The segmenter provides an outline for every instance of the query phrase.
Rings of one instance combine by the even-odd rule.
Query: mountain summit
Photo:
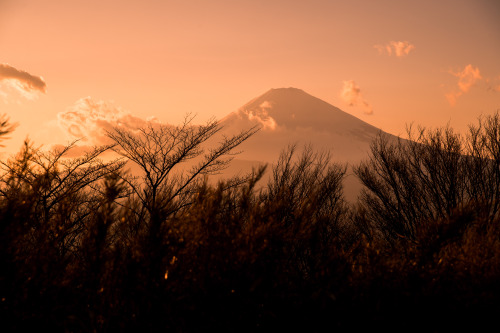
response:
[[[268,162],[272,162],[276,160],[281,150],[294,143],[300,145],[309,144],[316,149],[330,151],[333,158],[341,162],[358,162],[367,156],[371,142],[381,130],[345,112],[340,109],[297,88],[281,88],[270,90],[258,97],[253,99],[220,121],[227,131],[236,132],[257,125],[262,129],[240,147],[244,151],[239,158]]]

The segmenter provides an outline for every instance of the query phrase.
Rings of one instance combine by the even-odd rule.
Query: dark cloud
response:
[[[18,83],[18,88],[20,88],[27,92],[31,92],[36,91],[40,92],[45,93],[46,89],[46,84],[42,77],[32,75],[25,71],[17,69],[7,64],[0,64],[0,81],[7,80],[12,80]]]

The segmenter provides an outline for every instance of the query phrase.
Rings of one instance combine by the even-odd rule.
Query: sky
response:
[[[162,0],[121,1],[109,0],[0,0],[0,111],[19,127],[2,143],[4,152],[16,152],[26,137],[45,147],[84,136],[87,143],[99,143],[104,129],[118,123],[132,126],[150,121],[179,124],[188,113],[196,115],[195,121],[202,123],[213,117],[220,119],[271,88],[292,87],[299,88],[389,133],[404,136],[406,125],[412,123],[432,128],[449,124],[461,133],[481,115],[490,115],[500,109],[500,4],[497,0],[338,1],[334,0],[192,0],[188,1]]]

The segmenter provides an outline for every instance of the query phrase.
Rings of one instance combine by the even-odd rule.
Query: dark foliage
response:
[[[317,153],[307,146],[299,155],[295,146],[286,149],[271,169],[268,183],[260,187],[267,174],[265,166],[246,176],[211,184],[206,176],[221,169],[229,160],[223,158],[255,132],[255,128],[224,140],[205,153],[204,144],[221,129],[216,121],[200,127],[191,126],[189,119],[180,127],[148,127],[136,133],[117,131],[109,134],[116,145],[96,148],[79,159],[65,158],[67,149],[46,153],[27,143],[18,155],[2,163],[4,172],[0,180],[0,288],[2,324],[6,331],[40,330],[86,332],[168,331],[184,332],[213,331],[350,331],[362,328],[415,331],[420,330],[447,331],[470,324],[476,329],[493,321],[500,308],[500,220],[498,215],[500,176],[500,125],[498,115],[484,119],[464,140],[447,128],[429,132],[422,130],[412,140],[392,143],[380,138],[373,145],[371,159],[358,167],[356,172],[366,188],[357,206],[349,207],[342,197],[342,181],[347,167],[331,163],[329,154]],[[122,170],[125,160],[137,163],[142,173],[135,179]],[[99,159],[100,153],[110,148],[125,158],[106,162]],[[185,173],[174,172],[191,161]]]

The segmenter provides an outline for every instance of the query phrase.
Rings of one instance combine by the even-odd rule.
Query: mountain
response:
[[[309,143],[314,149],[322,151],[329,151],[334,161],[354,165],[367,158],[369,153],[372,140],[383,131],[361,120],[322,100],[310,95],[302,90],[294,88],[281,88],[270,90],[247,103],[221,120],[225,134],[233,134],[256,125],[260,126],[261,130],[237,148],[243,152],[237,156],[232,165],[225,174],[231,174],[251,170],[251,167],[261,163],[274,163],[283,149],[294,142],[300,148]],[[359,189],[359,185],[351,174],[346,180],[345,185],[346,195],[354,199]],[[391,134],[384,133],[394,138]]]
[[[244,151],[240,158],[270,162],[275,161],[281,150],[291,143],[304,144],[311,144],[315,149],[327,149],[337,161],[356,162],[366,157],[372,140],[381,130],[349,114],[330,104],[308,94],[302,90],[294,88],[281,88],[279,89],[272,89],[244,105],[221,120],[225,132],[233,133],[257,125],[261,127],[260,131],[241,146]]]

